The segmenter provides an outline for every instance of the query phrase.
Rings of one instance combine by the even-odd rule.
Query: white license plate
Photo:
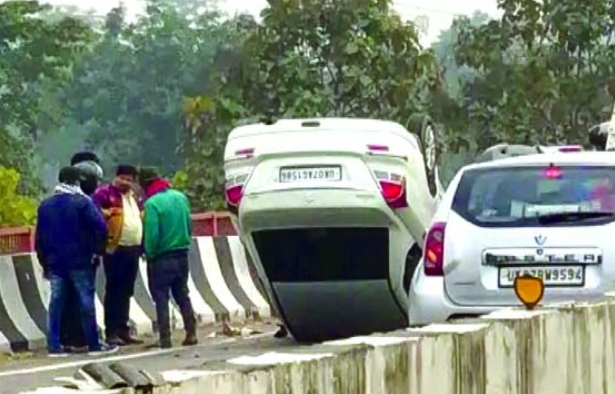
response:
[[[319,181],[341,181],[341,166],[322,166],[320,167],[281,167],[279,174],[279,181],[282,183],[293,183]]]
[[[557,286],[583,286],[585,283],[585,271],[584,266],[559,266],[537,267],[503,267],[499,269],[499,287],[513,287],[515,277],[527,274],[541,278],[546,286],[554,287]]]

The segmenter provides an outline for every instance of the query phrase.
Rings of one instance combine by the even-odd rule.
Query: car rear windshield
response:
[[[530,166],[526,167],[502,167],[468,170],[463,175],[454,197],[452,209],[463,218],[479,226],[486,227],[504,227],[535,226],[541,224],[541,217],[557,214],[594,213],[615,212],[615,167],[575,166]],[[613,220],[612,216],[590,217],[586,219],[568,222],[564,225],[577,225],[602,224]]]

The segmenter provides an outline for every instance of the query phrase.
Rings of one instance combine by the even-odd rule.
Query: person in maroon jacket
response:
[[[130,301],[134,293],[134,286],[139,270],[139,263],[142,252],[143,228],[142,217],[143,207],[139,189],[136,185],[137,168],[130,165],[119,165],[116,171],[116,177],[113,182],[98,188],[93,196],[93,200],[102,210],[108,226],[109,232],[108,241],[103,263],[106,281],[104,300],[105,330],[107,343],[122,346],[142,343],[142,341],[131,336],[129,321],[130,313]]]

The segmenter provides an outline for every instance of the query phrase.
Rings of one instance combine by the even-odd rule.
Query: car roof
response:
[[[593,165],[597,166],[602,165],[615,165],[615,152],[593,151],[584,151],[582,152],[571,152],[567,153],[561,152],[532,154],[505,158],[490,161],[470,164],[462,168],[465,170],[485,168],[510,167],[529,165],[547,165],[552,163],[562,165]]]

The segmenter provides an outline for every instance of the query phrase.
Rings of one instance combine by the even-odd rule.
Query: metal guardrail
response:
[[[230,236],[238,234],[232,222],[230,213],[226,212],[213,212],[197,213],[192,215],[193,223],[193,236]],[[19,228],[0,228],[0,255],[9,255],[31,253],[34,251],[34,227],[21,227]]]

